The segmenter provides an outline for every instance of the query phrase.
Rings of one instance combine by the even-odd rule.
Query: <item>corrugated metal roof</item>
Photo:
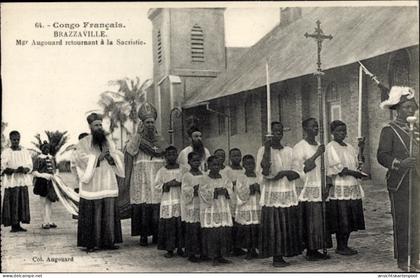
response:
[[[419,44],[418,21],[418,12],[417,7],[397,7],[345,7],[311,8],[304,12],[302,18],[291,24],[282,28],[277,26],[252,47],[238,61],[236,66],[231,67],[198,91],[184,103],[184,107],[192,106],[199,103],[264,86],[266,81],[265,70],[265,63],[268,58],[270,71],[270,81],[273,83],[313,73],[316,71],[316,42],[312,39],[308,39],[304,37],[305,32],[313,33],[316,21],[320,19],[322,28],[325,34],[330,34],[335,38],[324,41],[322,51],[322,66],[324,70],[342,66],[390,52]]]
[[[245,54],[249,49],[249,47],[226,47],[226,57],[227,69],[230,69],[231,67],[235,67],[243,54]]]

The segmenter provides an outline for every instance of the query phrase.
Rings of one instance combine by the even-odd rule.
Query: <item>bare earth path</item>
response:
[[[282,269],[272,268],[270,259],[260,259],[247,261],[242,257],[232,259],[234,263],[226,266],[212,267],[210,262],[196,264],[188,262],[185,258],[175,257],[169,260],[163,257],[164,252],[157,250],[155,245],[144,247],[138,245],[139,237],[130,237],[130,220],[122,220],[124,242],[119,250],[111,251],[101,251],[87,254],[76,247],[76,241],[77,221],[72,218],[58,202],[53,205],[53,219],[58,226],[58,229],[42,230],[41,225],[40,206],[38,197],[32,194],[32,187],[30,190],[31,224],[25,226],[29,231],[25,233],[10,233],[10,228],[2,227],[1,236],[2,242],[2,272],[9,272],[383,272],[400,272],[393,257],[392,237],[392,225],[388,195],[384,185],[365,185],[365,198],[364,203],[366,227],[365,231],[354,233],[350,240],[350,245],[358,249],[359,254],[351,257],[345,257],[335,254],[333,249],[329,250],[331,260],[320,262],[309,262],[302,256],[286,259],[291,263],[290,267]],[[48,261],[48,258],[67,258],[71,261],[61,262]],[[70,174],[61,174],[67,183],[74,183]]]

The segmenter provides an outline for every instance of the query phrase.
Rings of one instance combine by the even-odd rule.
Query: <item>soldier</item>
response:
[[[380,107],[383,109],[397,110],[397,118],[382,129],[377,154],[377,159],[380,164],[388,169],[387,176],[387,186],[391,203],[391,210],[393,219],[394,239],[394,257],[397,259],[398,267],[403,270],[407,271],[419,270],[419,217],[420,202],[419,197],[419,172],[415,170],[418,164],[415,156],[409,157],[410,142],[409,127],[406,117],[413,116],[418,108],[414,95],[413,89],[406,87],[399,87],[395,86],[391,88],[388,99],[381,103]],[[419,141],[418,132],[418,123],[415,126],[415,139],[413,143],[414,154],[418,154],[418,145]],[[411,262],[412,268],[408,270],[408,246],[411,245]],[[408,242],[409,222],[411,222],[411,242]],[[410,197],[413,207],[409,216],[409,201]],[[411,173],[411,192],[409,192],[410,175]]]

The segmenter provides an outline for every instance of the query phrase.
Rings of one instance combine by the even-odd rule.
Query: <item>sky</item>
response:
[[[20,130],[22,137],[21,142],[23,146],[31,148],[34,135],[38,133],[45,139],[44,130],[53,130],[68,131],[71,143],[75,143],[79,133],[87,131],[86,111],[101,110],[97,104],[101,92],[116,89],[108,85],[109,81],[127,77],[132,78],[138,76],[142,81],[152,77],[153,66],[152,61],[152,25],[147,16],[149,5],[141,3],[27,3],[23,4],[13,3],[2,3],[1,15],[2,92],[2,121],[8,124],[5,132],[6,136],[12,130]],[[55,28],[53,24],[83,23],[81,22],[102,23],[121,22],[125,28],[107,30],[107,35],[113,39],[141,39],[146,45],[122,46],[45,46],[17,45],[17,40],[28,40],[30,45],[33,40],[55,40],[53,31],[73,31],[68,28]],[[225,12],[226,46],[251,46],[279,22],[279,7],[268,7],[266,8],[228,8]],[[41,23],[44,28],[37,28],[35,23]]]

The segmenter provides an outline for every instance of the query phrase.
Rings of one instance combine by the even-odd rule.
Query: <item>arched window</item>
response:
[[[329,127],[329,123],[330,123],[335,120],[342,120],[341,110],[342,112],[341,103],[341,97],[338,91],[337,86],[335,82],[330,82],[332,83],[329,83],[326,90],[325,99],[325,103],[327,118],[327,122],[324,122],[324,128],[325,128],[328,135],[329,136],[331,136]]]
[[[157,33],[157,58],[159,65],[162,61],[162,49],[161,34],[160,29]]]
[[[337,86],[335,82],[331,82],[328,86],[326,92],[325,100],[326,100],[328,115],[328,122],[331,122],[335,120],[341,120],[341,99],[339,93],[337,89]]]
[[[192,62],[204,62],[204,33],[202,29],[199,25],[195,24],[192,28],[191,33],[191,52]]]

